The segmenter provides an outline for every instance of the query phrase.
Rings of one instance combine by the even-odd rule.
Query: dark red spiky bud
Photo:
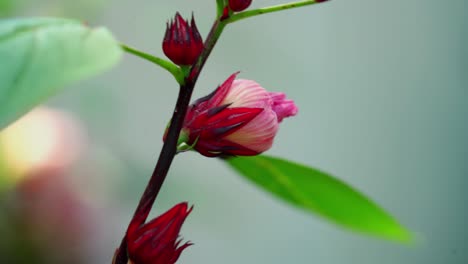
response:
[[[174,264],[178,259],[183,250],[192,244],[188,242],[180,245],[181,241],[179,238],[179,234],[181,227],[192,208],[188,208],[188,204],[184,202],[176,205],[168,211],[158,217],[147,223],[143,224],[137,215],[132,221],[128,230],[126,237],[128,249],[129,263],[136,264]]]
[[[229,6],[232,11],[239,12],[244,10],[248,8],[252,2],[252,0],[229,0],[228,5],[229,3]]]
[[[166,56],[178,65],[192,65],[196,60],[200,54],[204,46],[202,38],[197,28],[193,15],[190,23],[186,20],[177,12],[174,19],[167,23],[167,27],[162,47]]]

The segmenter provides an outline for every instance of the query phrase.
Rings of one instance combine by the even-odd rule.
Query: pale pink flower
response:
[[[198,100],[190,106],[184,122],[182,135],[188,139],[186,143],[203,155],[211,157],[220,156],[250,156],[259,154],[271,148],[280,123],[284,118],[296,115],[298,111],[297,107],[292,100],[287,100],[285,94],[276,92],[269,92],[254,81],[241,79],[235,80],[237,72],[231,76],[211,94]]]

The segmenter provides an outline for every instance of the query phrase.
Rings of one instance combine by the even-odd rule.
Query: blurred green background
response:
[[[178,156],[156,204],[154,216],[182,200],[196,205],[182,231],[182,236],[196,244],[183,252],[180,263],[319,263],[323,264],[354,263],[460,264],[468,262],[467,196],[468,182],[468,23],[466,0],[377,1],[373,0],[336,1],[243,21],[228,27],[213,53],[199,81],[194,98],[207,94],[233,72],[241,70],[241,77],[255,80],[271,91],[283,91],[299,105],[299,116],[284,122],[269,154],[281,156],[313,166],[332,173],[368,195],[418,234],[419,245],[408,247],[357,235],[343,230],[319,218],[291,207],[263,192],[236,175],[219,161],[191,153]],[[0,134],[0,190],[0,263],[109,263],[151,173],[162,144],[161,138],[176,98],[177,88],[170,74],[128,54],[117,68],[97,78],[82,82],[48,101],[48,108],[39,110],[38,121],[23,134],[16,131]],[[78,18],[92,25],[106,25],[122,42],[161,56],[161,44],[166,22],[177,10],[187,17],[193,9],[201,34],[206,35],[215,13],[215,1],[87,0],[0,0],[0,17],[53,16]],[[12,141],[25,142],[26,153],[36,152],[46,141],[51,134],[53,150],[29,160],[13,163],[13,157],[27,158]],[[254,7],[276,4],[283,1],[254,0]],[[41,128],[48,124],[55,130],[36,133],[37,122]]]

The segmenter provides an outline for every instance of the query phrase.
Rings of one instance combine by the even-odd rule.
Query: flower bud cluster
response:
[[[236,79],[238,73],[235,73],[209,95],[199,99],[190,105],[183,122],[179,143],[192,148],[207,157],[230,156],[250,156],[257,155],[271,148],[281,122],[285,118],[297,115],[298,109],[292,100],[287,99],[285,93],[269,92],[253,80]],[[145,224],[146,216],[136,214],[130,224],[125,239],[130,264],[175,264],[183,250],[192,244],[189,242],[182,244],[179,235],[181,227],[191,210],[186,203],[180,203],[165,213]],[[162,46],[166,56],[176,64],[182,66],[194,65],[204,48],[203,40],[198,31],[193,16],[190,23],[177,12],[175,18],[168,23]],[[243,11],[250,6],[253,0],[229,0],[224,9],[229,13]],[[116,256],[122,252],[118,251]]]

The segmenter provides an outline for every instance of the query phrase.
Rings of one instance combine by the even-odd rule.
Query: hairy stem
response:
[[[182,128],[184,119],[189,105],[192,93],[199,75],[205,63],[214,47],[226,24],[225,22],[220,22],[218,18],[213,25],[210,32],[205,41],[204,49],[197,60],[194,64],[185,78],[184,83],[180,87],[178,98],[168,130],[167,135],[158,159],[156,166],[144,192],[136,209],[131,222],[137,219],[143,223],[145,222],[157,196],[163,184],[175,155],[177,151],[177,144],[180,132]],[[126,241],[124,237],[114,261],[115,264],[127,264],[128,258]]]
[[[227,23],[231,23],[251,17],[269,13],[281,11],[289,9],[301,7],[327,1],[328,0],[308,0],[306,1],[302,1],[294,2],[273,6],[262,8],[246,11],[235,14],[231,16],[227,19],[226,20]]]

